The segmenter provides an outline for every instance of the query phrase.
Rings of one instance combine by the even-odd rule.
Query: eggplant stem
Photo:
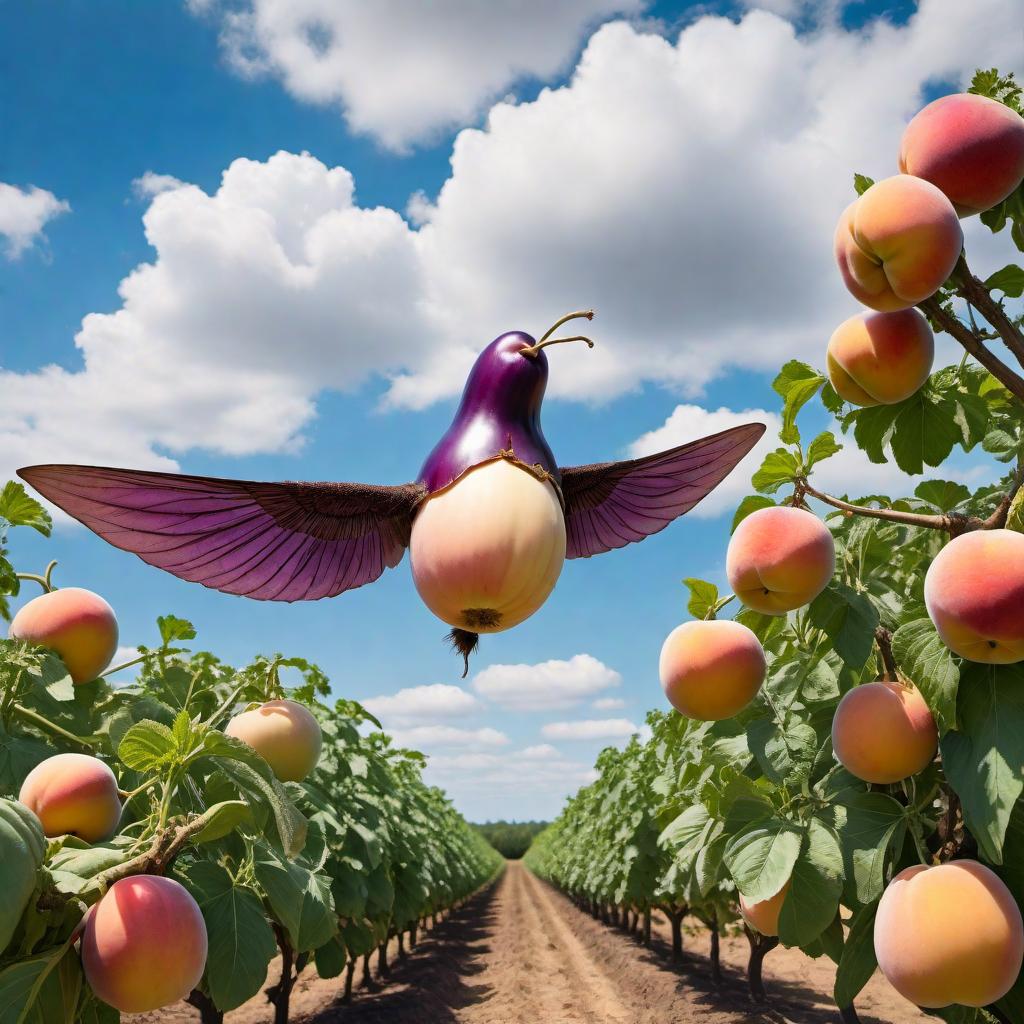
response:
[[[575,319],[584,318],[592,320],[594,316],[594,310],[588,310],[571,312],[562,317],[551,326],[543,335],[539,340],[541,343],[545,341],[560,327],[565,323]]]
[[[544,348],[551,345],[579,341],[585,342],[589,348],[593,349],[594,343],[590,338],[583,336],[574,336],[570,337],[553,339],[539,341],[534,345],[520,350],[521,355],[532,357]]]

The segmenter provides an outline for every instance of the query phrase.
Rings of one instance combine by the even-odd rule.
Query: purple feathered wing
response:
[[[425,492],[415,484],[390,487],[343,483],[264,483],[85,466],[42,465],[19,470],[19,475],[43,495],[113,545],[136,554],[146,562],[179,577],[221,591],[263,600],[294,601],[329,597],[376,580],[386,568],[398,565],[408,544],[414,511]]]
[[[664,452],[628,461],[560,468],[565,506],[568,558],[588,557],[615,549],[657,533],[692,508],[721,482],[754,446],[764,433],[765,425],[753,423],[730,429]]]

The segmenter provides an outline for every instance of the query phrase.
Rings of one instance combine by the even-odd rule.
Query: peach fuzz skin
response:
[[[832,333],[827,352],[828,375],[834,389],[846,401],[858,406],[888,405],[903,401],[918,391],[928,378],[934,359],[934,337],[926,318],[914,308],[890,313],[862,313],[846,320]]]
[[[879,784],[895,783],[921,771],[935,758],[938,742],[937,727],[932,713],[917,688],[896,682],[879,681],[860,685],[847,692],[837,707],[832,726],[832,738],[835,755],[846,770],[863,781]]]
[[[116,652],[118,644],[118,627],[114,612],[106,601],[93,592],[81,588],[67,587],[43,594],[30,601],[19,610],[10,625],[9,636],[49,648],[60,656],[75,684],[90,682],[108,667]]]
[[[321,729],[312,713],[303,705],[290,700],[272,700],[250,711],[243,712],[231,719],[225,729],[225,733],[246,743],[266,760],[277,778],[282,781],[301,781],[315,768],[320,756],[322,741]]]
[[[949,198],[960,216],[969,216],[989,209],[1006,199],[1024,180],[1024,118],[1001,102],[978,95],[962,93],[942,97],[924,107],[909,123],[902,138],[899,155],[899,170],[932,182]]]
[[[941,638],[953,652],[971,661],[1007,665],[1024,659],[1024,535],[1005,529],[971,531],[951,540],[939,553],[929,567],[925,578],[924,593],[927,610]]]
[[[956,264],[963,246],[963,234],[956,211],[942,192],[928,181],[908,175],[896,175],[875,183],[845,210],[839,219],[834,238],[834,252],[844,283],[858,301],[874,310],[888,312],[906,309],[932,296],[949,276]]]
[[[87,917],[81,941],[81,958],[86,979],[97,996],[122,1012],[135,1013],[162,1008],[187,997],[203,976],[207,955],[207,932],[199,907],[187,890],[172,878],[142,875],[117,880]]]
[[[53,756],[40,763],[26,776],[17,798],[39,818],[46,836],[74,835],[88,843],[100,842],[110,838],[117,828],[122,811],[117,780],[109,767],[96,757],[75,753],[66,753]]]
[[[675,710],[689,718],[707,721],[731,718],[751,701],[762,685],[766,671],[765,653],[755,634],[742,624],[727,620],[687,622],[674,629],[665,640],[660,656],[659,673],[665,694]]]
[[[743,520],[733,534],[727,550],[726,571],[732,589],[743,603],[756,611],[773,615],[783,614],[809,603],[826,587],[835,570],[835,549],[831,533],[821,520],[806,510],[785,506],[758,509]]]
[[[778,936],[779,918],[783,904],[790,887],[788,880],[783,887],[774,895],[763,901],[750,904],[740,892],[739,903],[742,917],[750,927],[765,936]]]
[[[880,970],[899,993],[920,1007],[939,1008],[955,1003],[977,1008],[1000,999],[1014,984],[1024,959],[1024,928],[1020,912],[1006,885],[988,868],[973,860],[959,860],[931,867],[917,864],[898,873],[883,892],[874,926],[874,946]]]

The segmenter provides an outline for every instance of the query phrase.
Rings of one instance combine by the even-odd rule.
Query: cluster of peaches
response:
[[[121,1011],[133,1013],[162,1008],[188,996],[203,976],[207,954],[207,934],[200,908],[188,891],[172,878],[140,874],[115,881],[84,917],[80,931],[80,951],[85,977],[97,997]],[[87,843],[102,843],[114,837],[121,819],[124,794],[110,766],[98,757],[77,753],[60,753],[41,762],[25,778],[17,799],[38,817],[46,837],[74,836]],[[118,647],[118,627],[114,611],[104,599],[89,590],[70,587],[47,592],[24,605],[11,623],[10,636],[51,649],[61,657],[75,686],[91,682],[108,668]],[[226,734],[246,743],[265,759],[278,780],[302,781],[319,761],[322,739],[319,724],[307,708],[291,700],[272,700],[234,716],[225,728]]]
[[[1002,203],[1024,180],[1024,118],[998,101],[961,93],[929,103],[907,126],[898,157],[901,173],[872,185],[842,213],[835,235],[835,255],[847,289],[870,310],[843,322],[830,338],[827,360],[830,382],[843,400],[861,406],[898,403],[910,397],[925,383],[931,370],[935,343],[927,319],[913,306],[933,296],[956,268],[964,241],[959,219]],[[902,995],[921,1006],[986,1005],[1004,996],[1016,980],[1024,955],[1022,915],[1007,887],[991,870],[976,861],[959,860],[932,867],[918,864],[899,873],[888,886],[877,909],[875,950],[882,972]],[[925,578],[925,605],[942,641],[957,655],[974,662],[1004,664],[1024,661],[1024,534],[998,528],[965,533],[952,540],[931,563]],[[758,509],[739,524],[728,546],[726,572],[734,593],[748,608],[777,616],[805,606],[821,593],[834,575],[835,555],[832,534],[816,516],[802,508],[783,506]],[[927,703],[912,682],[883,680],[854,686],[839,702],[831,729],[836,760],[852,775],[871,784],[896,784],[924,770],[937,755],[939,730]],[[669,634],[660,653],[660,677],[670,703],[683,715],[705,721],[733,717],[751,702],[766,679],[766,654],[754,633],[737,621],[688,621]],[[741,912],[751,928],[775,936],[789,882],[773,898],[752,905],[740,897]]]

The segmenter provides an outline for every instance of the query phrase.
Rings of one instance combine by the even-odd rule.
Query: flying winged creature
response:
[[[657,454],[626,461],[560,468],[543,434],[539,415],[548,377],[547,346],[573,341],[594,343],[584,336],[551,337],[564,322],[593,315],[592,310],[564,316],[538,340],[519,330],[500,335],[483,350],[471,370],[454,421],[427,458],[415,482],[394,486],[330,482],[257,482],[79,465],[36,465],[18,471],[32,487],[111,544],[179,577],[227,593],[271,601],[319,600],[371,583],[400,562],[409,546],[414,582],[425,605],[453,629],[448,637],[467,662],[482,633],[508,630],[537,611],[552,591],[565,560],[601,554],[657,533],[711,492],[753,447],[766,428],[758,423],[742,425]]]

